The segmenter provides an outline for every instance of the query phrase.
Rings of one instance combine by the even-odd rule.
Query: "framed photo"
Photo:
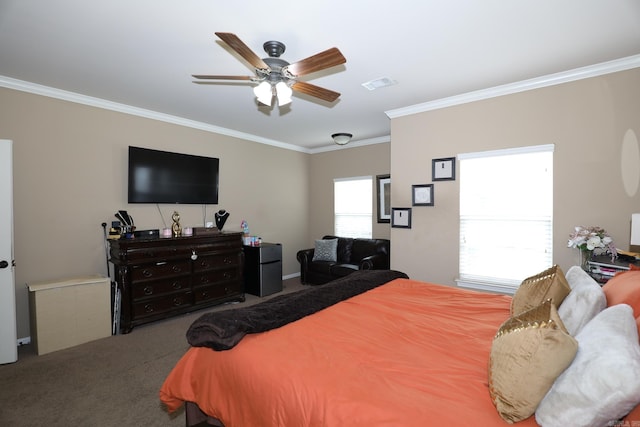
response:
[[[434,184],[421,184],[419,185],[412,185],[412,206],[434,206]]]
[[[392,216],[391,226],[397,228],[411,228],[411,208],[392,208],[391,218]]]
[[[390,181],[391,183],[390,175],[377,175],[376,178],[377,200],[377,223],[389,223],[391,218],[390,198],[391,194]]]
[[[456,160],[455,157],[448,158],[432,159],[432,180],[434,181],[455,180],[455,168]]]

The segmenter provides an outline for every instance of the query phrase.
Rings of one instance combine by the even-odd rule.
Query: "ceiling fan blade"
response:
[[[191,76],[197,79],[229,80],[251,80],[255,78],[256,77],[248,76],[240,76],[220,75],[193,75]]]
[[[345,63],[346,59],[339,50],[340,49],[334,47],[297,62],[289,65],[285,67],[286,71],[294,76],[300,76],[308,74]]]
[[[332,102],[336,100],[340,95],[340,93],[333,91],[302,81],[298,81],[291,86],[293,90],[312,96],[316,97],[325,101]]]
[[[233,33],[216,32],[215,34],[228,45],[234,50],[243,58],[247,61],[254,67],[258,69],[269,69],[269,66],[259,57],[243,42]]]

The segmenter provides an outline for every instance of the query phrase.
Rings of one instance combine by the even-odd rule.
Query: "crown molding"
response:
[[[127,105],[89,96],[45,86],[0,75],[0,87],[2,87],[67,101],[85,105],[156,120],[200,130],[264,144],[295,151],[309,153],[308,149],[279,141],[204,123],[154,111]]]
[[[401,117],[482,100],[526,91],[584,79],[640,67],[640,54],[593,65],[513,83],[480,90],[445,98],[387,111],[384,113],[391,119]]]
[[[109,110],[151,119],[259,143],[289,150],[311,154],[352,148],[382,143],[387,143],[391,141],[390,135],[355,141],[351,141],[348,145],[339,147],[334,144],[310,149],[259,136],[154,111],[127,105],[41,85],[4,76],[0,76],[0,86],[11,89]],[[640,67],[640,54],[632,56],[598,64],[558,73],[445,98],[387,111],[384,112],[390,119],[496,97],[583,79]]]

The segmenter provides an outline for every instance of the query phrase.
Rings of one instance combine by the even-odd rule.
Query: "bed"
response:
[[[412,280],[398,272],[362,271],[345,278],[261,303],[254,307],[204,315],[191,326],[187,334],[191,347],[168,375],[160,391],[160,399],[171,413],[186,403],[187,426],[210,424],[221,426],[455,426],[469,425],[488,426],[537,426],[537,412],[511,420],[498,410],[503,386],[500,381],[529,376],[513,370],[500,377],[497,350],[498,331],[516,317],[512,312],[514,302],[510,296],[484,293]],[[627,308],[620,310],[625,320],[630,316],[634,331],[626,331],[630,357],[638,361],[614,360],[625,365],[624,378],[639,373],[624,398],[617,397],[614,413],[598,406],[586,410],[577,404],[576,413],[595,412],[586,425],[597,423],[601,413],[618,421],[640,402],[640,348],[637,329],[639,313],[630,314]],[[556,416],[558,411],[573,421],[577,415],[556,403],[562,399],[554,398],[546,406],[546,415],[560,421],[542,421],[542,425],[581,425]],[[589,329],[583,314],[571,309],[567,319],[572,328]],[[544,402],[570,370],[566,365],[543,391]],[[567,331],[558,331],[553,321],[550,326],[514,328],[536,334],[546,329],[565,334],[576,343]],[[625,427],[640,426],[637,407],[620,425]],[[557,311],[547,291],[535,297],[547,302],[545,310]],[[575,350],[568,363],[574,366],[583,352]],[[533,382],[518,385],[526,390],[537,385]],[[592,319],[605,310],[601,307],[589,315]],[[615,376],[611,380],[617,393],[620,387]],[[616,311],[613,321],[617,326],[622,321]],[[596,395],[612,394],[606,387]],[[528,335],[523,338],[528,342],[539,338]],[[547,364],[549,359],[539,359],[537,363]],[[574,291],[571,286],[562,300]],[[516,333],[504,333],[505,338]]]

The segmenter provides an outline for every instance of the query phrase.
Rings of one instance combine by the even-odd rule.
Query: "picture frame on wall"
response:
[[[391,226],[395,228],[411,228],[411,214],[412,208],[392,208],[391,216],[392,220],[391,221]]]
[[[419,184],[417,185],[412,185],[412,206],[434,206],[434,184]]]
[[[391,201],[390,197],[391,189],[390,185],[391,181],[390,175],[377,175],[376,178],[377,210],[377,223],[389,223],[391,218],[391,210],[390,205]]]
[[[449,157],[445,158],[432,159],[432,181],[438,181],[455,180],[456,164],[456,157]]]

